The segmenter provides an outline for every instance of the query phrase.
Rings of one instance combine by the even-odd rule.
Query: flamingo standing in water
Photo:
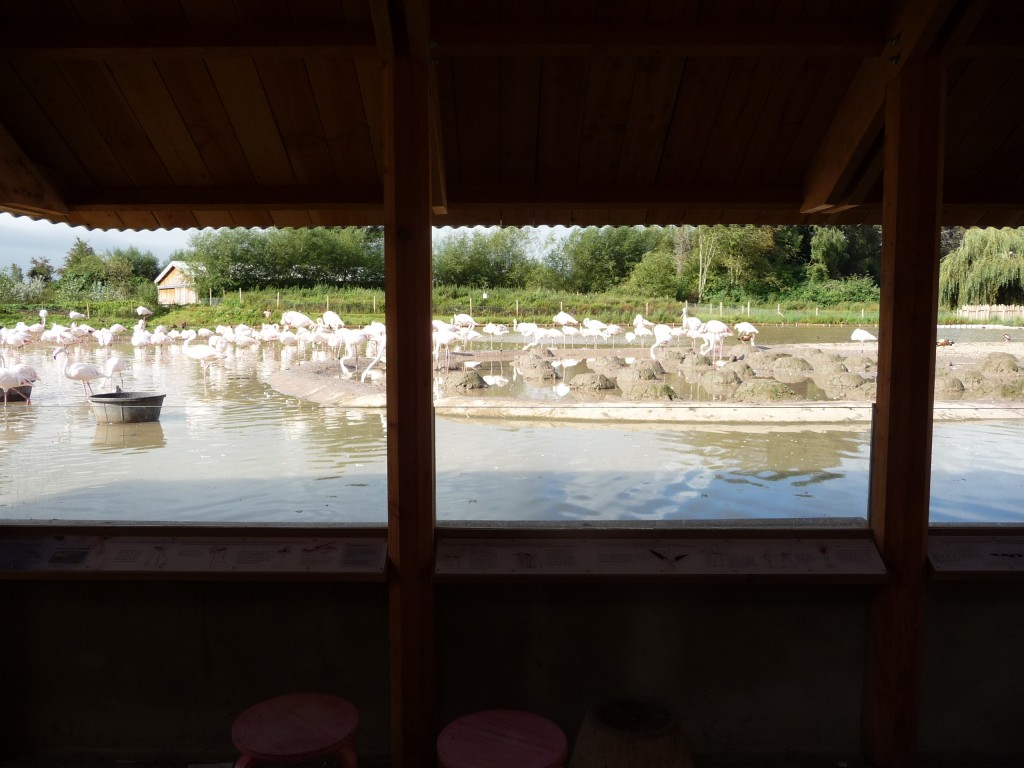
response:
[[[57,360],[58,356],[64,355],[64,362],[62,370],[64,376],[68,379],[81,382],[83,386],[83,394],[87,396],[92,393],[91,382],[95,380],[105,378],[104,372],[96,366],[88,363],[71,363],[67,356],[67,351],[62,347],[53,351],[53,359]]]

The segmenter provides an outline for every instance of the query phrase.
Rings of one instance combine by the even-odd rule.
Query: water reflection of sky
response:
[[[381,411],[322,407],[277,394],[264,384],[269,374],[298,362],[296,350],[266,350],[237,354],[202,377],[201,368],[175,348],[140,352],[127,347],[120,352],[131,360],[125,389],[164,392],[167,396],[158,424],[98,425],[77,384],[64,379],[44,348],[19,356],[40,371],[32,406],[10,406],[0,417],[0,518],[19,520],[165,521],[199,523],[251,522],[281,524],[384,523],[386,519],[386,419]],[[621,521],[707,521],[794,518],[866,522],[869,432],[867,428],[699,428],[682,425],[543,425],[437,418],[437,511],[440,520]],[[1024,513],[1017,505],[1024,479],[1014,453],[1024,437],[1024,421],[937,424],[934,437],[933,522],[1022,521]],[[105,352],[82,350],[75,358],[101,363]]]

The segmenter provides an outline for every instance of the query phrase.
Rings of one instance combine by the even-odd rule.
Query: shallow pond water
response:
[[[11,520],[289,524],[386,523],[386,420],[382,411],[319,406],[274,392],[265,382],[272,373],[324,353],[294,348],[267,347],[235,353],[204,371],[177,346],[136,350],[124,344],[115,351],[129,361],[123,388],[167,394],[159,421],[145,424],[99,425],[79,383],[65,379],[47,347],[7,356],[34,365],[41,375],[30,406],[10,404],[0,415],[0,518]],[[793,518],[867,523],[869,425],[826,428],[814,425],[697,428],[692,425],[504,423],[439,417],[436,422],[438,520],[621,521],[712,521]],[[1022,421],[941,423],[935,426],[932,517],[935,522],[1023,521],[1024,511],[1015,506],[1024,482],[1015,451],[1024,435]],[[848,341],[850,329],[777,329],[763,330],[763,342],[798,343],[808,333],[829,341]],[[100,363],[111,353],[93,348],[73,350],[72,360]]]

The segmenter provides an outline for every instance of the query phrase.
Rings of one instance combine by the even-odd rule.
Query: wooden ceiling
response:
[[[948,62],[944,224],[1018,226],[1024,218],[1024,4],[1016,0],[551,0],[301,0],[36,0],[0,6],[0,210],[95,228],[288,227],[382,224],[383,66],[399,49],[432,63],[434,223],[439,226],[475,225],[880,222],[884,86],[914,57],[937,54]]]

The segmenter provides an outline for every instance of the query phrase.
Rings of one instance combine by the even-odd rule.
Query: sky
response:
[[[134,246],[143,252],[151,252],[161,264],[165,264],[174,252],[186,248],[190,237],[196,230],[133,231],[95,230],[34,220],[0,212],[0,269],[5,271],[11,264],[16,264],[26,271],[30,268],[33,256],[47,258],[53,267],[58,269],[64,264],[66,256],[78,237],[87,243],[97,252]]]

